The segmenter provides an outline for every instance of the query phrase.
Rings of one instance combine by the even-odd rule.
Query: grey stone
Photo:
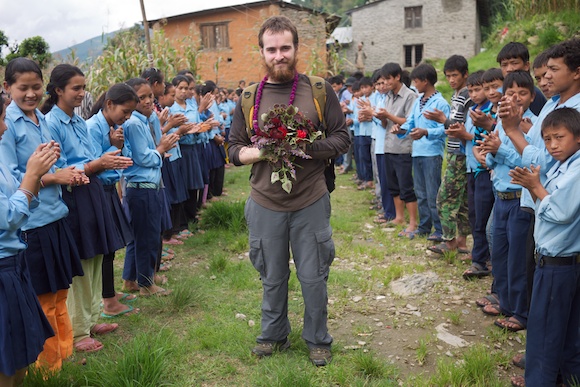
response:
[[[438,281],[438,276],[433,272],[421,273],[413,274],[392,282],[390,284],[392,292],[398,295],[403,296],[417,295],[425,293],[429,289]]]

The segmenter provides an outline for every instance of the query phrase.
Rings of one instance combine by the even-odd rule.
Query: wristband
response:
[[[39,180],[39,181],[41,188],[45,188],[46,187],[42,179],[42,176]]]
[[[31,200],[36,196],[30,191],[24,188],[18,188],[18,190],[22,192]]]

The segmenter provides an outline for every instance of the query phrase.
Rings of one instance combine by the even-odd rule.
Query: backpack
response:
[[[325,81],[323,78],[315,76],[308,76],[311,87],[312,88],[313,100],[322,128],[323,137],[326,137],[326,124],[323,112],[326,104],[326,92]],[[258,85],[257,83],[247,87],[243,92],[241,104],[246,123],[246,128],[249,138],[251,138],[253,134],[253,128],[252,121],[255,105],[255,95]],[[329,159],[325,168],[324,173],[326,183],[329,193],[335,189],[335,182],[334,159]]]

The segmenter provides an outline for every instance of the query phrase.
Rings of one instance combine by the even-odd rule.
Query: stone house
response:
[[[351,18],[353,43],[347,49],[345,54],[350,71],[354,70],[354,63],[359,42],[363,42],[366,55],[365,72],[368,73],[388,62],[396,62],[406,68],[411,68],[425,59],[447,58],[455,53],[469,58],[478,53],[481,47],[480,20],[478,8],[483,0],[376,0],[347,11]]]
[[[179,47],[178,41],[186,34],[192,34],[199,42],[200,49],[198,75],[201,79],[217,81],[219,86],[236,88],[239,80],[244,79],[247,84],[261,80],[265,73],[261,61],[257,36],[261,25],[269,16],[284,15],[291,19],[297,27],[299,35],[298,71],[322,76],[326,75],[326,39],[329,34],[326,30],[332,28],[339,22],[338,18],[281,0],[268,0],[248,3],[240,5],[211,9],[149,21],[154,29],[163,29],[165,36],[176,42],[175,47]]]

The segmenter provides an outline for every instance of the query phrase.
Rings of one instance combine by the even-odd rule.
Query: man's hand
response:
[[[472,140],[474,136],[466,131],[465,127],[463,123],[458,122],[450,125],[448,129],[445,132],[448,136],[466,141],[470,141]]]
[[[494,123],[494,119],[492,118],[490,114],[486,114],[478,110],[470,110],[469,113],[474,125],[478,127],[482,128],[487,131],[490,132]]]
[[[391,127],[390,132],[390,133],[395,134],[402,134],[406,133],[406,130],[401,129],[400,126],[401,125],[395,124]]]
[[[485,154],[490,153],[494,155],[496,154],[498,150],[501,145],[501,141],[498,136],[496,132],[493,132],[488,135],[482,134],[482,136],[484,139],[483,141],[479,141],[481,151]]]
[[[425,111],[423,116],[429,120],[432,120],[442,124],[446,122],[447,118],[447,117],[443,111],[437,109],[433,109],[433,111]]]
[[[428,136],[428,131],[425,129],[419,128],[415,128],[411,131],[410,136],[413,140],[418,140],[425,136]]]
[[[519,130],[519,125],[522,119],[523,113],[523,108],[515,104],[512,99],[506,96],[503,96],[500,102],[498,111],[498,115],[501,119],[503,128],[506,133],[513,131]]]
[[[512,178],[511,183],[520,185],[528,189],[532,195],[535,202],[536,198],[541,200],[549,194],[546,189],[542,186],[540,179],[540,166],[535,166],[531,165],[530,168],[525,168],[517,167],[509,172],[509,176]]]
[[[472,149],[474,156],[479,163],[485,168],[488,168],[486,162],[486,154],[482,152],[480,148],[478,147],[473,147]]]

